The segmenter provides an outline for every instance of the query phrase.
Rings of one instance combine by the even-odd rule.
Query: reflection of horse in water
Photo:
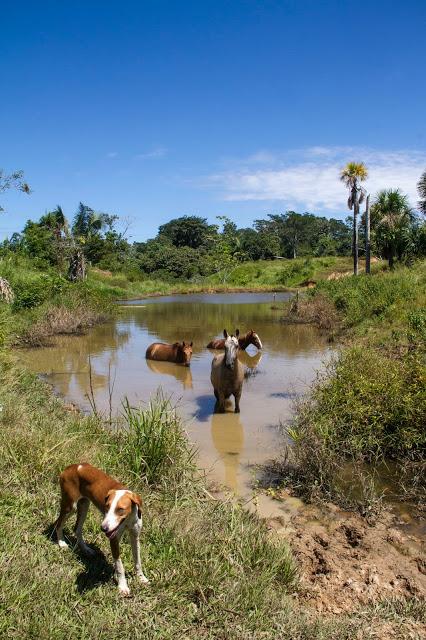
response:
[[[214,446],[218,453],[220,458],[224,465],[224,483],[233,490],[237,490],[238,486],[238,472],[240,464],[240,457],[244,444],[244,436],[243,427],[240,420],[239,415],[228,412],[224,414],[213,414],[211,420],[211,435]]]
[[[238,356],[239,361],[249,369],[256,369],[262,358],[262,354],[259,350],[255,355],[252,356],[245,351],[240,350]]]
[[[146,359],[146,362],[149,368],[153,373],[160,374],[170,375],[176,378],[180,382],[181,382],[184,389],[193,389],[191,368],[187,367],[183,367],[169,362],[155,361]]]

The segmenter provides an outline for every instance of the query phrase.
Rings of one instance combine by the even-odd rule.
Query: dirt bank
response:
[[[411,523],[387,511],[372,525],[359,515],[345,511],[334,505],[329,504],[322,506],[310,506],[292,517],[288,523],[276,518],[268,520],[269,527],[276,530],[289,540],[300,565],[301,579],[300,597],[309,606],[319,612],[327,612],[332,614],[351,613],[363,606],[372,604],[385,599],[400,598],[407,599],[415,597],[421,599],[426,599],[426,521]]]

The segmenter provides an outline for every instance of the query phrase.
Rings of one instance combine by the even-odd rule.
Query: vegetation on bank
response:
[[[35,346],[43,344],[53,335],[61,333],[78,333],[116,312],[112,303],[116,300],[175,293],[187,293],[205,291],[260,290],[273,291],[297,286],[309,279],[319,280],[333,273],[346,272],[350,267],[350,259],[337,257],[313,258],[301,258],[294,260],[246,262],[238,265],[226,273],[226,283],[221,272],[213,276],[185,281],[165,282],[147,277],[143,278],[94,268],[89,269],[86,279],[82,282],[71,282],[54,267],[41,267],[37,261],[16,253],[10,252],[0,257],[0,276],[8,282],[13,293],[13,300],[5,301],[0,294],[0,343],[16,343]]]
[[[333,496],[347,494],[347,488],[341,483],[348,471],[347,462],[358,464],[358,471],[366,463],[374,463],[369,467],[372,475],[379,465],[393,460],[395,464],[396,491],[409,490],[420,507],[425,497],[424,455],[426,447],[426,261],[407,268],[319,283],[293,311],[301,318],[315,319],[315,309],[328,309],[335,319],[331,331],[339,331],[346,344],[323,374],[319,376],[308,397],[299,404],[290,433],[294,441],[292,471],[305,494],[320,493]]]

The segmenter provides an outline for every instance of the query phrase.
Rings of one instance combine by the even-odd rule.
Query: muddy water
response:
[[[305,391],[327,354],[328,347],[314,327],[302,325],[289,326],[280,322],[280,307],[289,294],[277,293],[276,300],[269,294],[221,294],[174,296],[130,302],[120,307],[120,317],[112,322],[96,327],[84,336],[58,337],[50,347],[22,352],[21,357],[32,370],[43,374],[61,395],[89,411],[89,356],[91,361],[93,394],[98,409],[108,411],[110,390],[114,412],[120,410],[122,398],[126,395],[132,404],[144,402],[160,387],[178,403],[191,439],[198,446],[200,463],[214,479],[241,495],[249,495],[255,465],[277,455],[282,437],[277,426],[289,419],[294,398]],[[239,355],[247,373],[243,388],[240,414],[233,414],[233,400],[229,402],[226,414],[213,414],[215,401],[210,380],[210,368],[214,352],[204,348],[209,340],[220,335],[224,327],[234,330],[238,326],[242,334],[252,328],[258,333],[263,343],[263,349],[259,353],[253,345]],[[145,361],[145,349],[154,341],[173,342],[179,340],[194,341],[193,356],[190,368],[168,363]]]

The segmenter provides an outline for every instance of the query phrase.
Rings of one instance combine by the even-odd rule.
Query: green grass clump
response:
[[[382,351],[355,346],[344,351],[320,378],[314,387],[307,403],[299,412],[296,422],[299,441],[313,429],[326,448],[338,452],[340,456],[372,460],[378,457],[399,457],[422,451],[426,444],[426,381],[424,363],[420,353],[413,350],[407,357],[390,360]]]
[[[180,418],[170,399],[164,396],[160,389],[155,397],[149,400],[146,407],[131,407],[127,398],[123,404],[126,429],[120,433],[117,445],[119,457],[133,475],[150,485],[159,485],[163,483],[176,485],[188,474],[193,478],[195,469],[194,463],[195,451],[189,443]]]

